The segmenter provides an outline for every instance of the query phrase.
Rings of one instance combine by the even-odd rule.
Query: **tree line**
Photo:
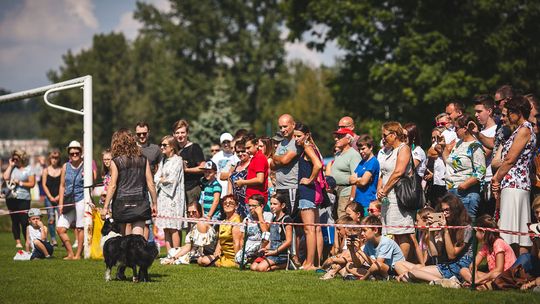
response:
[[[498,85],[510,83],[526,92],[538,93],[540,77],[539,47],[535,40],[540,36],[540,2],[524,0],[409,1],[273,0],[226,1],[208,0],[170,0],[171,10],[164,12],[147,3],[138,3],[135,14],[142,27],[137,37],[130,42],[120,32],[94,35],[92,46],[75,54],[67,50],[61,66],[47,74],[53,83],[89,74],[94,78],[94,142],[97,157],[100,150],[109,146],[111,133],[120,127],[132,127],[136,121],[147,120],[151,125],[154,138],[170,133],[173,122],[183,117],[194,123],[193,139],[205,143],[217,140],[219,131],[233,132],[241,125],[260,134],[271,135],[277,130],[276,119],[280,113],[289,112],[311,127],[318,144],[326,155],[331,154],[333,142],[331,133],[341,115],[346,114],[356,118],[359,130],[379,136],[381,122],[386,120],[411,121],[418,123],[426,136],[433,125],[431,118],[443,111],[445,102],[456,99],[467,104],[475,94],[493,92]],[[42,136],[50,139],[53,146],[63,147],[72,139],[82,139],[82,125],[79,117],[42,107],[38,113]],[[300,62],[286,62],[285,42],[303,39],[314,50],[323,50],[330,41],[335,41],[345,54],[333,67],[313,67]],[[55,96],[55,103],[71,106],[81,106],[82,92],[72,90]],[[280,38],[285,27],[291,32],[285,40]]]

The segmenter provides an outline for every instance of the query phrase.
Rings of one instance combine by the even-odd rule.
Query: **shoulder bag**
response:
[[[402,176],[394,186],[394,190],[396,195],[399,208],[411,211],[416,211],[424,206],[424,198],[423,191],[421,183],[422,180],[415,169],[411,149],[411,153],[410,162],[411,166],[412,174],[406,174]]]

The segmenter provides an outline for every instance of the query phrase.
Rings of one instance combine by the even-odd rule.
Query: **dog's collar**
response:
[[[107,234],[108,235],[102,236],[100,246],[101,244],[101,248],[103,248],[106,241],[112,238],[118,237],[122,236],[122,235],[113,231],[112,231]]]

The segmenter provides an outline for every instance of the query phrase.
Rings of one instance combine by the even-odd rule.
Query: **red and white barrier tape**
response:
[[[499,229],[481,227],[463,226],[441,226],[401,225],[370,225],[348,224],[337,224],[315,223],[287,223],[287,225],[298,226],[309,226],[332,227],[357,228],[392,228],[415,229],[427,229],[431,228],[442,229],[469,229],[467,228],[483,231],[487,231],[498,232],[504,234],[535,237],[540,237],[540,234],[525,232],[521,232]],[[219,224],[235,226],[244,226],[247,224],[243,222],[234,222],[219,220],[215,220],[203,218],[198,219],[194,218],[163,216],[158,216],[154,218],[173,219],[191,223],[197,223],[201,222],[211,224]],[[0,216],[21,213],[27,213],[29,210],[21,210],[17,211],[12,211],[5,214],[0,214]],[[59,206],[50,206],[39,208],[41,210],[56,208]],[[281,225],[281,222],[264,222],[265,224],[276,224]],[[257,221],[249,221],[249,223],[259,224],[263,222]],[[62,206],[74,206],[76,203],[65,204]]]
[[[505,234],[527,236],[536,236],[540,237],[540,234],[513,231],[498,229],[481,227],[465,226],[429,226],[411,225],[413,226],[405,225],[372,225],[350,224],[337,224],[315,223],[287,223],[287,225],[298,226],[309,226],[332,227],[357,228],[400,228],[427,229],[431,228],[442,229],[473,229],[477,230],[497,232]],[[235,226],[245,226],[247,223],[241,222],[242,223],[235,222],[216,220],[201,218],[197,219],[195,218],[160,216],[154,218],[176,219],[184,222],[197,223],[202,222],[212,224],[219,224]],[[284,223],[280,222],[264,222],[265,224],[276,224],[280,225]],[[263,222],[257,221],[248,221],[251,223],[258,224]]]

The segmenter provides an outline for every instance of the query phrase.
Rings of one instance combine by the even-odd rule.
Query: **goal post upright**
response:
[[[89,229],[92,225],[92,216],[90,203],[92,199],[90,191],[85,191],[93,186],[93,172],[92,168],[93,152],[93,133],[92,128],[93,114],[92,105],[93,107],[92,92],[92,76],[88,75],[82,77],[76,78],[61,82],[28,90],[18,92],[0,96],[0,104],[29,98],[43,95],[45,104],[53,108],[64,111],[83,116],[83,150],[84,164],[83,168],[84,176],[84,200],[85,204],[84,211],[84,257],[89,259],[90,255],[89,240],[90,233]],[[50,93],[71,89],[75,88],[83,88],[83,110],[73,109],[51,103],[47,98]]]

